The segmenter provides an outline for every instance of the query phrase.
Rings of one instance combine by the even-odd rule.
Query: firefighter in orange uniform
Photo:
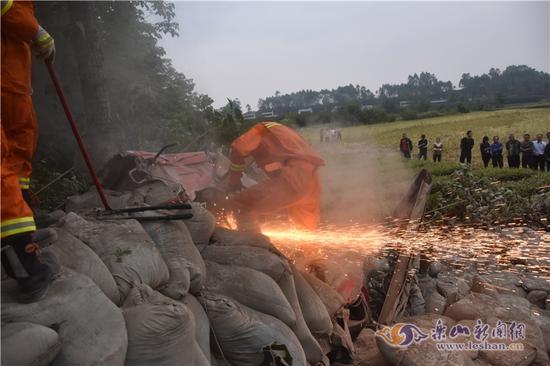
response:
[[[302,137],[290,128],[275,122],[264,122],[256,125],[233,142],[231,146],[231,161],[228,191],[238,191],[241,187],[241,176],[246,167],[245,159],[252,157],[261,168],[266,172],[270,179],[261,182],[233,196],[230,202],[236,214],[238,224],[240,229],[257,229],[257,216],[276,212],[284,209],[288,210],[289,216],[298,227],[309,229],[314,229],[320,221],[320,200],[321,186],[317,168],[325,164],[323,160],[309,145]]]
[[[38,246],[33,242],[33,234],[36,229],[32,212],[24,198],[28,193],[31,170],[31,161],[37,141],[37,125],[31,97],[31,50],[34,50],[39,59],[52,61],[55,53],[54,40],[38,23],[34,13],[34,4],[30,1],[1,0],[1,19],[1,178],[1,243],[3,248],[8,245],[12,248],[24,271],[18,269],[8,257],[7,252],[2,251],[2,263],[8,274],[17,280],[22,295],[31,301],[41,296],[47,288],[53,274],[52,268],[45,257],[40,255]]]

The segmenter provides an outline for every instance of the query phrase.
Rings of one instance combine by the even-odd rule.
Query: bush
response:
[[[415,110],[408,108],[407,108],[400,111],[400,115],[403,120],[413,120],[418,119],[418,114]]]
[[[419,119],[429,118],[440,117],[446,115],[443,112],[435,110],[430,110],[432,111],[429,111],[417,114]]]
[[[436,204],[431,208],[438,211],[443,218],[452,218],[457,217],[475,223],[493,224],[499,222],[515,221],[519,217],[524,217],[529,211],[530,202],[528,197],[522,196],[495,180],[474,174],[469,168],[465,167],[451,174],[450,179],[440,182],[439,191],[434,193],[439,195],[440,199],[435,202],[430,199],[431,204]]]
[[[360,119],[362,123],[366,124],[370,124],[384,122],[388,121],[389,119],[384,109],[378,107],[371,109],[365,110],[360,113]]]
[[[516,222],[518,218],[535,225],[542,226],[547,225],[543,218],[548,215],[532,205],[541,201],[539,188],[550,185],[550,175],[529,170],[473,170],[454,164],[438,165],[436,166],[424,163],[424,167],[431,171],[433,178],[432,190],[427,202],[427,211],[435,211],[434,215],[444,221],[453,221],[456,217],[474,223],[492,224],[498,222]]]
[[[459,103],[457,106],[457,112],[462,113],[469,113],[470,111],[463,103]]]
[[[504,182],[503,185],[517,193],[517,194],[525,197],[529,197],[537,194],[538,188],[550,185],[550,174],[540,173],[538,174],[533,174],[532,176],[522,180]]]
[[[304,115],[296,115],[294,118],[294,120],[297,126],[301,127],[305,127],[307,125],[306,118]]]
[[[532,170],[526,169],[485,169],[476,171],[475,170],[475,175],[479,177],[488,177],[502,182],[509,181],[521,181],[532,176],[537,175],[537,172]]]
[[[444,161],[440,163],[434,163],[429,160],[423,161],[425,160],[410,160],[410,166],[415,169],[419,170],[425,168],[430,172],[433,177],[449,176],[457,170],[461,168],[461,166],[459,163],[449,162]]]

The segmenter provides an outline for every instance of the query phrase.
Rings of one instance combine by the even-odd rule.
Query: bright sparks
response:
[[[325,226],[315,231],[298,230],[284,225],[269,224],[264,226],[262,232],[271,239],[276,246],[292,260],[299,262],[321,259],[328,259],[358,262],[370,256],[383,256],[391,251],[421,253],[428,258],[449,264],[459,272],[495,273],[500,271],[529,272],[550,280],[550,233],[534,230],[521,226],[500,228],[496,230],[487,230],[478,228],[457,226],[448,227],[434,226],[421,231],[405,230],[380,226],[351,225],[347,227]]]

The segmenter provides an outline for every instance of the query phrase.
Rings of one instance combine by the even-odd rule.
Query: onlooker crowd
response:
[[[505,144],[501,143],[499,136],[493,136],[491,144],[488,136],[484,136],[480,145],[480,153],[484,167],[487,168],[491,161],[493,167],[504,168],[504,149],[506,149],[507,164],[511,168],[530,168],[535,170],[546,171],[550,172],[550,131],[546,135],[547,141],[544,141],[543,134],[537,134],[536,139],[532,142],[529,134],[524,134],[522,141],[517,140],[514,134],[510,134]],[[460,141],[460,163],[472,164],[472,151],[475,144],[472,131],[470,129]],[[399,144],[401,152],[404,158],[410,159],[412,155],[413,144],[406,134],[403,134]],[[419,150],[418,159],[422,160],[427,160],[429,145],[429,141],[423,133],[417,144]],[[443,153],[443,145],[439,136],[432,145],[432,156],[434,162],[441,162]]]

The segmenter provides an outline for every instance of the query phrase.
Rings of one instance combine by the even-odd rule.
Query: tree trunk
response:
[[[90,154],[96,167],[101,167],[111,155],[117,152],[117,135],[119,131],[113,123],[104,69],[104,61],[101,42],[100,27],[100,21],[98,17],[97,6],[94,2],[88,1],[82,2],[68,2],[70,16],[74,25],[72,41],[74,46],[79,72],[80,85],[84,102],[84,108],[86,124],[84,139],[88,146]]]

